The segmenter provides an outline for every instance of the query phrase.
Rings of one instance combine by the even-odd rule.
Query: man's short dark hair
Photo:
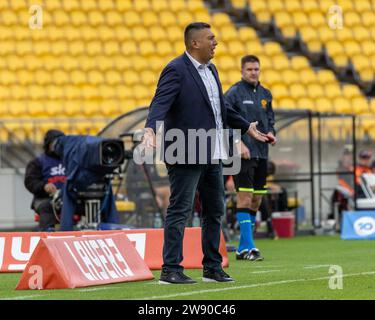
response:
[[[200,30],[208,28],[212,28],[211,27],[208,23],[200,22],[192,22],[194,23],[190,23],[185,29],[184,34],[184,41],[186,46],[188,46],[189,42],[190,42],[193,31]]]
[[[260,61],[258,57],[254,55],[247,55],[243,57],[242,56],[241,63],[241,68],[243,68],[246,63],[251,62],[258,62],[256,63],[260,64]]]

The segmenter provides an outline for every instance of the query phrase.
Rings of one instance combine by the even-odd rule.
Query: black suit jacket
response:
[[[213,151],[208,137],[208,145],[204,145],[197,139],[187,139],[189,129],[197,130],[202,129],[208,131],[211,129],[216,129],[215,118],[205,86],[197,70],[185,53],[170,62],[164,69],[161,74],[157,87],[155,95],[151,103],[145,127],[151,127],[156,133],[156,121],[164,121],[164,133],[171,129],[179,129],[186,138],[183,145],[174,154],[184,154],[184,159],[185,163],[193,160],[203,163],[210,163],[212,158]],[[216,67],[211,63],[210,68],[215,78],[219,89],[222,120],[224,128],[229,128],[240,129],[242,134],[248,130],[250,123],[241,116],[226,103]],[[163,154],[168,155],[167,150],[172,151],[178,138],[168,142],[168,136],[164,136],[164,150]],[[163,160],[167,163],[173,164],[167,157]],[[181,156],[176,163],[183,163]],[[196,144],[196,148],[191,148],[194,140]],[[195,157],[191,155],[195,149]]]

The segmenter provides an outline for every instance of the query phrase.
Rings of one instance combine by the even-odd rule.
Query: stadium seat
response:
[[[140,41],[149,40],[150,38],[149,32],[148,28],[141,26],[137,26],[132,29],[133,38],[133,42],[134,41],[138,43]]]
[[[366,114],[370,112],[369,103],[368,101],[362,94],[351,99],[352,109],[352,113],[353,111],[357,114]]]
[[[318,83],[312,83],[307,85],[307,95],[311,98],[315,99],[320,98],[325,96],[324,90],[322,85]]]
[[[155,54],[155,49],[154,42],[149,40],[146,40],[139,43],[139,53],[143,56],[147,57]]]
[[[361,54],[361,48],[358,42],[356,41],[345,41],[344,44],[344,48],[345,54],[349,57],[351,57],[358,54]]]
[[[334,111],[340,113],[349,113],[355,111],[351,109],[351,105],[349,101],[345,98],[341,97],[338,97],[333,100],[334,106]]]
[[[271,84],[274,84],[283,82],[283,79],[280,73],[274,70],[270,69],[269,70],[265,70],[261,72],[261,82],[266,81]],[[262,60],[261,62],[261,67],[262,65]]]
[[[360,72],[363,70],[371,70],[372,68],[371,61],[368,57],[363,55],[364,54],[356,54],[358,55],[353,55],[351,58],[351,60],[356,71]]]
[[[297,107],[295,100],[292,98],[282,98],[284,99],[280,99],[279,108],[286,109],[290,109],[294,110],[298,108]]]
[[[169,1],[167,0],[151,0],[151,7],[154,12],[159,12],[164,10],[168,10],[169,8]]]
[[[300,83],[293,83],[295,84],[291,84],[289,88],[290,89],[290,93],[291,97],[295,98],[296,99],[302,98],[307,96],[307,94],[305,86]]]
[[[280,70],[278,71],[289,69],[290,65],[289,60],[285,55],[286,54],[280,54],[276,55],[273,55],[272,58],[273,68],[276,70]]]
[[[132,40],[132,33],[130,28],[125,26],[117,26],[114,28],[112,28],[113,33],[114,31],[115,38],[121,42],[124,41],[128,41]]]
[[[233,40],[228,42],[228,46],[230,49],[230,54],[234,57],[240,57],[244,56],[247,52],[246,53],[246,48],[242,42],[238,40]]]
[[[204,10],[205,9],[204,2],[201,0],[191,0],[186,2],[186,9],[193,12],[200,11]]]
[[[361,24],[361,19],[358,13],[354,11],[348,11],[352,9],[345,11],[345,8],[343,8],[345,25],[349,27],[350,28]]]
[[[1,20],[3,25],[10,27],[18,24],[18,18],[16,12],[13,11],[8,9],[9,10],[5,9],[0,14]]]
[[[239,40],[244,41],[251,41],[257,39],[257,35],[254,29],[253,28],[245,27],[241,27],[240,29],[239,27],[238,34]]]
[[[330,70],[319,70],[317,73],[317,78],[320,83],[324,84],[333,83],[337,83],[337,81],[334,73]]]
[[[158,14],[152,11],[143,11],[141,14],[142,20],[142,24],[146,27],[154,27],[159,25],[159,21]]]
[[[333,82],[331,83],[327,83],[324,85],[325,95],[327,98],[332,99],[333,99],[342,95],[342,91],[340,87],[337,82]]]
[[[126,56],[130,56],[136,54],[138,54],[138,50],[137,45],[134,41],[126,41],[121,44],[121,53]]]
[[[362,22],[363,26],[368,28],[374,25],[374,21],[375,16],[373,11],[372,9],[361,13]]]
[[[332,58],[335,65],[335,66],[343,68],[346,68],[348,64],[349,61],[347,55],[345,54],[339,54],[337,55],[336,55]]]
[[[122,13],[126,12],[127,11],[133,10],[133,3],[131,1],[115,0],[114,1],[114,9]]]
[[[332,108],[333,104],[332,105],[332,100],[329,99],[324,97],[319,97],[321,98],[316,99],[315,104],[316,106],[315,110],[321,112],[332,112]]]
[[[79,101],[75,100],[68,100],[63,103],[59,104],[64,106],[63,110],[65,115],[70,117],[73,116],[77,116],[81,114],[82,114],[81,104]]]
[[[123,83],[122,77],[121,73],[117,70],[113,69],[109,70],[105,73],[105,83],[111,86],[112,85],[117,85]]]
[[[300,27],[308,26],[309,25],[309,21],[308,17],[304,12],[300,11],[299,12],[297,11],[298,12],[293,12],[292,16],[293,18],[294,25]]]
[[[312,110],[312,111],[316,109],[315,105],[315,101],[316,100],[305,97],[301,97],[303,98],[298,99],[297,104],[298,108],[301,109],[305,109]]]
[[[264,53],[269,56],[271,56],[282,55],[282,51],[283,51],[280,45],[276,42],[268,42],[263,45]]]
[[[145,11],[147,10],[151,10],[152,8],[149,1],[147,0],[136,0],[138,1],[134,1],[133,5],[133,9],[138,12],[140,13]]]
[[[285,85],[280,83],[281,84],[276,84],[272,85],[271,90],[272,93],[274,97],[276,97],[279,99],[285,98],[289,98],[290,96],[290,94],[288,86]]]
[[[71,84],[67,84],[63,86],[64,94],[67,100],[74,100],[82,98],[81,97],[81,90],[79,86]]]
[[[317,29],[311,26],[300,27],[300,33],[302,37],[303,41],[307,42],[317,40],[319,37],[319,33],[318,35]]]
[[[108,11],[110,12],[106,12],[106,14],[104,18],[106,23],[109,27],[113,27],[121,25],[123,25],[123,15],[120,13],[116,11]],[[110,2],[109,0],[108,2]]]
[[[64,103],[62,101],[54,100],[47,100],[43,103],[44,107],[44,118],[56,118],[64,116],[64,117],[67,116]],[[40,128],[37,129],[41,130]]]
[[[216,61],[218,62],[216,64],[220,72],[222,70],[226,72],[228,70],[232,70],[239,69],[239,63],[238,63],[230,56],[221,56],[223,57],[219,57]]]
[[[256,40],[254,41],[255,40],[246,42],[246,51],[248,54],[259,55],[263,54],[263,47],[261,43],[258,41]],[[263,59],[264,61],[263,57],[261,63],[263,66]],[[220,43],[219,46],[221,45]]]
[[[169,1],[169,6],[168,10],[170,9],[171,11],[176,13],[177,12],[186,11],[190,12],[187,10],[186,9],[186,2],[183,0],[177,0],[173,1]]]
[[[359,73],[361,81],[365,83],[370,83],[374,81],[375,77],[374,72],[371,67],[371,69],[370,70],[364,69],[365,70],[360,70]]]
[[[166,27],[173,26],[180,23],[176,20],[176,16],[170,11],[162,11],[161,13],[160,11],[159,18],[160,24],[162,27]]]
[[[310,25],[314,28],[320,27],[321,26],[326,25],[326,15],[323,14],[323,13],[316,11],[312,11],[311,13],[310,11],[309,17]],[[305,3],[304,1],[303,3]]]
[[[226,41],[224,42],[233,41],[237,41],[238,39],[238,34],[236,29],[232,26],[223,26],[221,27],[220,28],[220,41]],[[242,43],[242,41],[239,42]]]
[[[343,85],[342,92],[343,92],[343,96],[347,98],[347,99],[351,99],[357,97],[362,96],[362,95],[357,85],[345,84],[347,85]]]
[[[124,17],[123,19],[125,26],[132,28],[133,27],[142,25],[142,20],[140,16],[137,12],[131,10],[129,11],[125,11],[124,13]]]
[[[282,11],[278,12],[275,12],[274,17],[277,26],[283,30],[284,28],[289,27],[293,25],[293,20],[291,16],[288,12]]]

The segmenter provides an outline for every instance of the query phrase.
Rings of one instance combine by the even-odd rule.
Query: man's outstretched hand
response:
[[[143,144],[148,148],[153,147],[151,148],[155,148],[156,146],[156,136],[152,128],[145,128],[144,131],[145,131],[142,139],[142,144]]]
[[[251,122],[249,128],[247,132],[248,135],[259,141],[264,142],[268,142],[269,140],[269,139],[266,134],[263,133],[257,130],[256,125],[257,127],[258,122],[257,121],[255,122]]]

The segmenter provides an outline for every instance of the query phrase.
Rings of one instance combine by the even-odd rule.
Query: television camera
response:
[[[123,140],[117,139],[106,139],[95,136],[83,135],[65,135],[57,138],[53,143],[53,151],[61,158],[66,170],[66,183],[61,193],[62,203],[57,198],[52,202],[61,206],[61,231],[73,230],[73,216],[76,212],[77,208],[84,208],[82,216],[81,228],[92,228],[96,229],[100,223],[104,222],[111,223],[118,223],[118,214],[115,205],[112,189],[111,180],[116,171],[126,159],[132,156],[131,151],[125,151]]]

